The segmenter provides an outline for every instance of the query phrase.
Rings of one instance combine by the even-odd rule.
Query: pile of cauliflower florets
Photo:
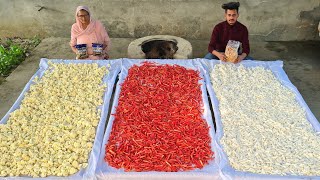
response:
[[[242,65],[238,66],[231,64],[219,64],[214,67],[211,77],[215,93],[219,101],[219,109],[223,126],[223,135],[221,143],[228,157],[229,162],[232,167],[237,170],[264,174],[297,175],[320,176],[320,137],[316,133],[307,119],[305,111],[299,104],[294,93],[289,89],[281,84],[270,70],[261,67],[247,68]]]
[[[7,124],[0,124],[0,176],[31,176],[35,177],[58,176],[66,176],[71,175],[86,167],[88,163],[89,155],[92,149],[96,128],[100,119],[100,112],[99,107],[103,102],[103,96],[106,86],[101,79],[108,73],[107,67],[98,67],[97,63],[89,64],[67,64],[49,63],[49,67],[41,79],[35,78],[34,83],[23,99],[19,108],[10,114]]]

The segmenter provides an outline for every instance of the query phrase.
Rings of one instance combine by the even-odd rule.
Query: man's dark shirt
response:
[[[244,25],[237,21],[234,25],[229,25],[227,21],[225,21],[216,25],[213,30],[210,42],[208,48],[208,50],[211,54],[213,50],[215,50],[220,52],[224,52],[229,39],[230,40],[240,41],[242,44],[242,48],[243,48],[242,52],[247,54],[248,56],[250,52],[250,50],[248,36],[248,31],[245,25]]]

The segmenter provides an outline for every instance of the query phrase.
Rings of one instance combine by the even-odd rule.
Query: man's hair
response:
[[[240,6],[240,3],[238,2],[228,2],[230,3],[226,3],[222,5],[222,8],[225,9],[225,13],[227,10],[237,10],[238,13],[240,11],[238,10]]]

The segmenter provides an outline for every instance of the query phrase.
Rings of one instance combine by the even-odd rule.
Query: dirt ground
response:
[[[313,41],[311,42],[251,42],[251,56],[257,60],[280,60],[284,61],[284,69],[292,82],[298,89],[311,110],[318,120],[320,120],[320,41]],[[2,118],[16,100],[26,84],[38,68],[39,62],[41,58],[58,59],[74,59],[75,57],[68,44],[69,40],[68,38],[46,38],[30,53],[29,57],[8,76],[0,86],[0,118]],[[110,53],[110,59],[124,58],[127,57],[127,48],[130,42],[135,39],[123,38],[118,39],[112,39],[112,47]],[[207,51],[207,41],[195,40],[189,40],[192,45],[194,58],[203,58]]]

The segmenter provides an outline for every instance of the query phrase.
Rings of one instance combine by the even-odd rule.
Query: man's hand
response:
[[[213,49],[212,54],[218,57],[220,59],[218,60],[225,61],[227,60],[225,54],[221,52],[219,52],[215,50],[214,51]]]
[[[218,56],[216,56],[220,59],[219,60],[226,62],[227,60],[227,58],[224,53],[218,53]]]
[[[239,55],[234,63],[238,63],[242,61],[247,55],[246,53],[241,53],[243,54]]]

